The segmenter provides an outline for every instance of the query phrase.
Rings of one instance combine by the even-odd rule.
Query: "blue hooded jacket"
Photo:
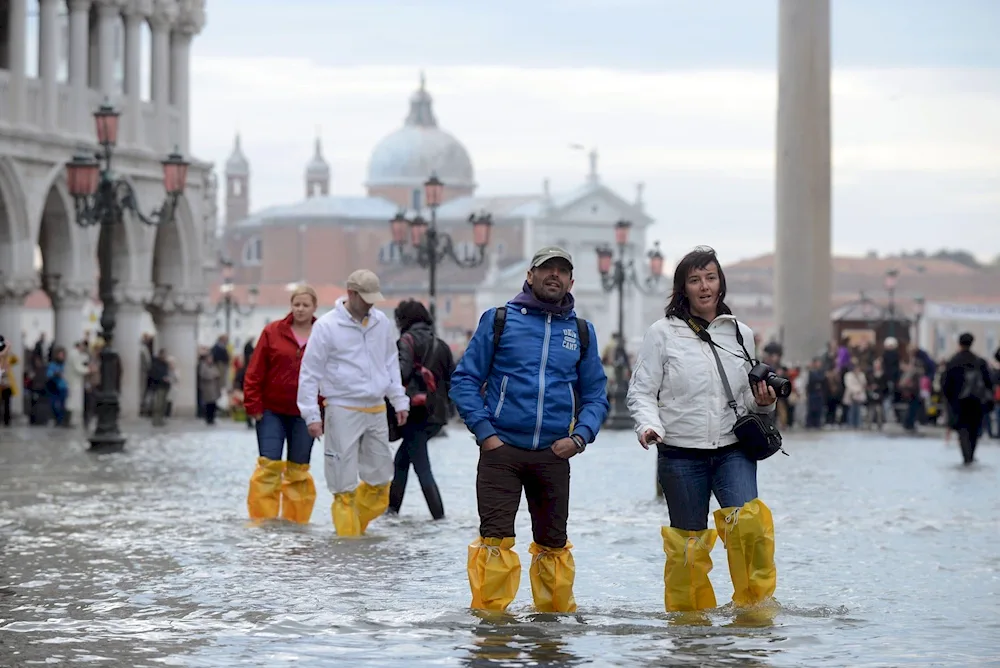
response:
[[[555,441],[577,433],[588,443],[593,442],[608,413],[607,383],[593,326],[588,322],[590,340],[586,358],[582,360],[572,297],[561,305],[547,305],[534,299],[529,289],[502,307],[507,309],[505,328],[494,357],[493,326],[496,308],[491,308],[484,313],[472,338],[453,375],[449,394],[466,424],[480,442],[494,435],[507,445],[534,450],[549,448]],[[490,358],[494,358],[493,369],[489,372]],[[480,391],[485,381],[485,397]]]

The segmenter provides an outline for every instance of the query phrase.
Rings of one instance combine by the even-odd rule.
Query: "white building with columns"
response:
[[[198,315],[206,299],[207,281],[214,270],[215,182],[210,165],[190,157],[190,47],[205,22],[204,0],[0,0],[0,331],[17,347],[26,335],[24,301],[43,290],[54,307],[54,342],[67,347],[80,339],[89,319],[88,304],[96,294],[98,229],[77,227],[73,200],[67,190],[64,164],[82,147],[97,148],[92,113],[106,99],[121,111],[121,129],[115,155],[115,170],[131,182],[146,213],[163,203],[161,160],[176,147],[192,162],[185,191],[173,223],[150,228],[126,215],[125,223],[113,229],[116,247],[114,273],[121,290],[115,341],[123,366],[121,405],[123,418],[137,415],[140,392],[140,338],[151,318],[159,344],[176,357],[184,382],[175,391],[174,407],[180,414],[194,413]],[[143,95],[144,62],[150,62],[148,99]],[[142,35],[149,32],[149,57],[143,55]],[[28,51],[37,46],[37,62]]]

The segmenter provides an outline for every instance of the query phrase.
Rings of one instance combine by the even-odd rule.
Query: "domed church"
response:
[[[632,202],[603,185],[597,172],[597,151],[590,152],[590,170],[583,182],[565,193],[551,193],[547,178],[536,193],[491,196],[479,194],[472,158],[462,142],[439,125],[423,74],[402,125],[378,142],[371,153],[363,196],[330,195],[331,170],[318,138],[304,172],[305,198],[298,202],[251,211],[251,165],[238,135],[225,166],[226,214],[221,249],[233,266],[234,298],[245,300],[250,286],[258,287],[260,304],[255,316],[243,318],[234,331],[234,339],[254,338],[265,323],[287,311],[287,286],[302,282],[312,284],[321,294],[321,312],[329,308],[352,270],[369,267],[380,275],[388,313],[405,298],[428,299],[429,270],[409,261],[412,252],[393,243],[389,221],[400,212],[411,218],[418,212],[430,219],[424,200],[424,183],[434,174],[444,185],[442,203],[437,210],[437,228],[451,236],[459,258],[476,255],[470,215],[489,213],[493,222],[485,261],[476,268],[462,269],[447,257],[437,267],[437,306],[441,337],[461,345],[485,308],[505,302],[520,290],[531,254],[541,245],[561,245],[575,255],[577,314],[594,322],[601,340],[608,340],[615,324],[608,318],[610,298],[601,288],[595,249],[614,242],[614,223],[621,218],[633,222],[629,247],[640,266],[643,262],[647,227],[653,222],[644,211],[641,183]],[[628,296],[627,306],[637,322],[625,326],[638,334],[645,319],[640,295]],[[202,331],[218,332],[222,322],[217,318]],[[662,297],[649,298],[659,308]]]

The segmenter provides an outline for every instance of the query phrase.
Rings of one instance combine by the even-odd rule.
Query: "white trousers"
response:
[[[334,494],[354,491],[358,487],[359,478],[370,485],[376,486],[390,483],[394,476],[393,452],[389,446],[387,416],[385,412],[369,413],[351,410],[338,406],[328,405],[325,412],[324,445],[325,478],[329,491]]]

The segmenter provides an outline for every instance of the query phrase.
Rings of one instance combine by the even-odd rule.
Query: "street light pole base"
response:
[[[118,436],[104,436],[98,437],[96,434],[89,439],[90,443],[90,451],[98,454],[109,453],[117,453],[123,451],[126,440],[120,433]]]
[[[97,452],[122,452],[126,440],[119,428],[120,401],[119,396],[120,359],[115,351],[111,349],[109,344],[101,352],[102,389],[96,393],[96,402],[95,411],[97,418],[97,424],[94,432],[88,439],[91,445],[91,450]]]

